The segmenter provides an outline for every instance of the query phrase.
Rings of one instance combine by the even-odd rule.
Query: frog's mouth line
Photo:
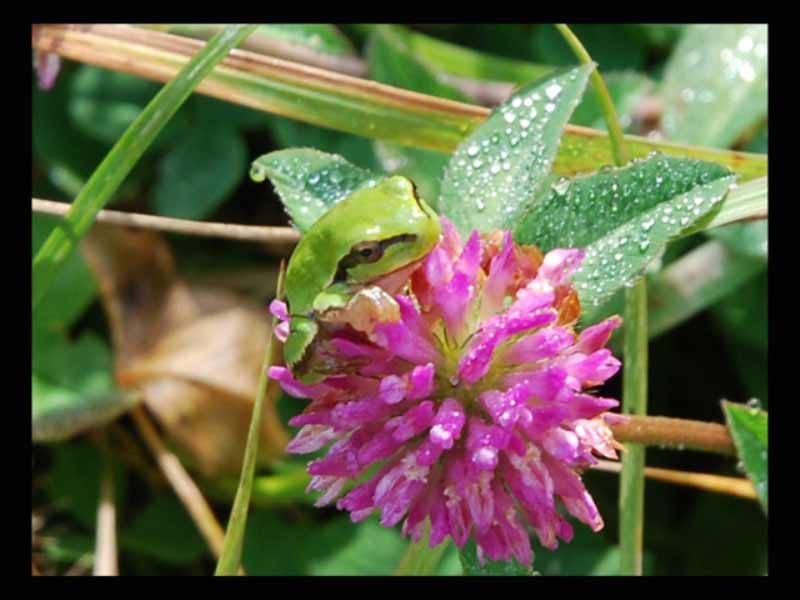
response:
[[[370,285],[375,285],[382,288],[388,293],[393,295],[399,292],[408,281],[411,275],[416,269],[420,267],[425,258],[424,256],[417,260],[408,264],[401,268],[381,276],[370,282]]]

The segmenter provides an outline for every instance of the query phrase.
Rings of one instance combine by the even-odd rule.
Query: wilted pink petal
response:
[[[331,441],[336,439],[336,434],[332,427],[321,425],[306,425],[300,431],[290,442],[285,450],[290,453],[303,454],[313,452],[321,448]]]
[[[333,502],[347,483],[358,479],[383,460],[380,469],[337,501],[337,508],[349,511],[353,521],[361,521],[378,509],[382,525],[392,526],[403,521],[403,534],[420,541],[429,518],[431,547],[440,544],[449,535],[460,548],[474,534],[480,560],[516,560],[529,565],[533,557],[526,526],[532,527],[543,547],[556,549],[559,539],[570,541],[574,531],[559,511],[560,501],[571,515],[597,531],[604,523],[579,474],[597,461],[594,455],[615,457],[617,445],[608,424],[625,419],[608,412],[618,401],[586,393],[615,374],[621,365],[604,346],[621,320],[614,316],[576,335],[573,326],[559,322],[564,300],[574,294],[568,280],[583,261],[583,250],[559,249],[547,253],[540,262],[534,250],[517,247],[509,233],[473,234],[464,245],[451,223],[443,218],[442,238],[403,287],[399,274],[392,285],[401,319],[379,322],[367,330],[329,327],[325,351],[348,368],[316,385],[301,384],[284,367],[273,367],[269,373],[291,395],[313,399],[302,415],[291,418],[290,424],[303,426],[286,450],[298,453],[316,451],[330,444],[325,456],[309,463],[310,489],[323,492],[318,504]],[[284,337],[289,317],[285,304],[273,302],[269,310],[283,321],[275,333]]]

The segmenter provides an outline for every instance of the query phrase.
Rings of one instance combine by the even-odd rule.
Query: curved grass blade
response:
[[[424,149],[450,152],[491,113],[489,109],[424,95],[244,51],[236,51],[198,87],[198,92],[267,112],[271,112],[341,131]],[[132,73],[151,79],[165,81],[179,71],[198,47],[196,40],[123,26],[93,25],[78,29],[49,25],[36,27],[33,40],[35,48],[74,60]],[[727,166],[747,180],[767,175],[767,156],[656,141],[636,136],[625,136],[625,145],[631,157],[643,157],[653,151],[717,162]],[[607,133],[568,124],[553,167],[554,172],[566,176],[593,171],[612,162]]]
[[[195,57],[190,60],[179,74],[158,93],[115,145],[77,196],[65,218],[50,235],[37,254],[33,262],[32,303],[34,310],[48,290],[55,276],[77,244],[90,228],[96,215],[108,201],[148,147],[178,109],[202,80],[231,50],[254,30],[255,26],[236,26],[228,27],[209,42]]]
[[[386,176],[357,167],[340,156],[307,148],[276,151],[262,156],[253,162],[250,173],[253,180],[262,183],[267,177],[272,182],[287,212],[295,225],[301,232],[307,230],[314,222],[334,205],[347,197],[360,188],[373,186]]]
[[[527,208],[550,173],[565,125],[581,98],[594,64],[562,71],[524,87],[498,109],[456,149],[449,162],[442,185],[439,208],[455,225],[463,235],[475,229],[485,231],[507,228],[517,221],[521,212]]]

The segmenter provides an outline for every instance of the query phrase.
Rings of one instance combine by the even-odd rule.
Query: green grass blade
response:
[[[255,26],[234,25],[228,27],[214,38],[158,93],[115,145],[77,196],[65,218],[47,239],[33,261],[32,276],[32,302],[34,310],[47,291],[54,278],[79,241],[87,232],[93,223],[96,215],[108,201],[159,133],[199,83],[228,53],[254,30]]]
[[[276,362],[277,346],[273,344],[274,338],[274,330],[279,320],[273,316],[271,331],[265,352],[250,424],[239,483],[225,535],[224,546],[216,567],[215,575],[236,575],[240,567],[246,526],[257,458],[263,405],[269,381],[268,374],[269,368]],[[282,263],[277,284],[276,298],[281,298],[283,294],[285,264]]]
[[[490,109],[429,96],[272,58],[242,52],[214,70],[198,88],[199,92],[264,111],[345,132],[413,147],[449,153],[489,116]],[[165,80],[184,66],[195,47],[195,41],[162,33],[115,26],[91,26],[87,31],[75,31],[56,26],[42,26],[34,40],[34,48],[57,53],[66,58],[135,74],[152,79]],[[658,141],[636,136],[624,136],[625,146],[630,157],[645,157],[652,151],[716,162],[729,167],[745,181],[767,175],[767,156]],[[553,166],[555,173],[566,176],[592,171],[613,162],[607,133],[598,130],[568,125]]]
[[[644,480],[645,448],[642,444],[627,443],[622,459],[623,464],[620,479],[619,516],[619,530],[621,555],[620,575],[642,575],[644,505]],[[626,324],[623,383],[623,414],[647,415],[648,340],[647,293],[645,280],[643,279],[626,291],[624,320]]]

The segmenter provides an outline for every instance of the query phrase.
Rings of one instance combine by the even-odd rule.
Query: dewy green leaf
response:
[[[753,483],[764,511],[768,512],[768,413],[754,406],[748,406],[722,401],[722,407],[725,413],[727,423],[737,449],[740,458],[743,463],[749,477]]]
[[[385,176],[355,166],[339,156],[325,153],[310,149],[291,149],[273,152],[262,156],[253,162],[250,173],[253,180],[260,183],[269,177],[294,224],[301,232],[307,230],[317,219],[334,205],[347,197],[360,188],[374,185]]]
[[[477,555],[477,547],[474,540],[471,536],[467,543],[459,551],[459,556],[462,566],[464,575],[471,576],[531,576],[536,573],[531,568],[521,564],[514,558],[508,561],[492,561],[486,558],[482,565]]]
[[[723,199],[734,179],[733,175],[696,187],[639,215],[587,247],[585,260],[573,278],[581,301],[585,306],[596,307],[623,286],[631,285],[657,255],[668,241],[694,222],[714,209],[716,204]]]
[[[594,65],[586,65],[558,73],[526,86],[500,107],[464,141],[459,145],[449,162],[442,187],[439,208],[456,226],[462,234],[468,234],[473,229],[487,231],[509,227],[518,220],[521,212],[527,208],[546,178],[550,174],[564,128],[581,97]]]
[[[557,247],[586,247],[586,259],[574,278],[582,304],[588,308],[599,305],[616,291],[633,280],[661,250],[666,242],[717,208],[718,203],[727,193],[734,176],[721,166],[711,163],[660,156],[655,156],[643,161],[635,161],[621,169],[608,169],[589,176],[555,182],[546,197],[535,204],[515,230],[515,239],[521,243],[535,243],[544,251]]]
[[[540,199],[530,209],[515,229],[515,240],[521,243],[535,244],[546,252],[557,247],[585,247],[595,242],[644,213],[680,194],[688,192],[697,186],[732,176],[730,172],[719,164],[655,155],[645,160],[636,160],[621,168],[610,168],[571,180],[561,179],[542,192]],[[690,212],[693,221],[702,214],[702,203],[698,203]],[[646,242],[646,237],[636,235],[637,241]],[[687,221],[682,224],[684,228],[691,224]],[[641,233],[647,234],[646,226]]]
[[[728,148],[743,132],[763,119],[767,113],[768,43],[767,25],[726,24],[690,25],[674,52],[666,68],[659,94],[664,103],[663,127],[666,138],[687,142]]]
[[[208,216],[221,205],[242,180],[247,170],[247,146],[241,135],[235,130],[223,123],[217,123],[193,130],[191,134],[185,137],[164,157],[159,166],[159,176],[153,191],[153,202],[157,213],[164,216],[188,219],[201,219]]]

